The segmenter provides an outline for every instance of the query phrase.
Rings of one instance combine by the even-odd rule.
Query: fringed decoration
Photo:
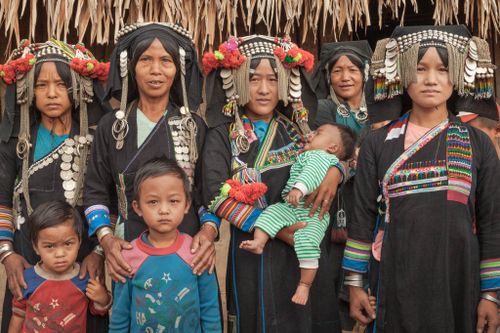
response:
[[[302,135],[306,135],[310,133],[311,132],[310,128],[308,124],[308,110],[304,107],[302,102],[298,102],[294,102],[292,106],[293,108],[292,121],[294,121],[298,126],[302,133],[301,132]]]
[[[467,56],[467,52],[460,52],[458,48],[448,43],[447,42],[446,47],[448,55],[448,69],[450,80],[454,86],[460,96],[464,95],[465,91],[465,87],[464,74]]]
[[[416,81],[416,72],[418,61],[418,52],[420,47],[420,43],[414,43],[411,47],[401,54],[398,58],[399,75],[402,87],[408,88],[409,84]]]
[[[288,105],[289,83],[290,74],[290,70],[285,69],[285,68],[277,56],[274,56],[276,66],[277,70],[278,88],[278,99],[282,101],[284,103],[284,107]]]
[[[226,116],[231,117],[235,114],[235,110],[237,110],[237,104],[235,100],[231,100],[223,106],[223,114]]]
[[[491,62],[491,57],[488,42],[485,40],[477,37],[473,37],[473,41],[476,43],[477,47],[478,61],[475,80],[474,93],[476,99],[489,98],[493,95],[494,91],[494,74],[495,66]]]
[[[385,67],[384,60],[385,58],[386,46],[390,38],[386,38],[377,42],[375,50],[372,57],[372,63],[370,69],[370,74],[374,81],[374,97],[375,101],[379,101],[383,100],[387,98],[387,91],[385,83],[385,70],[383,70]]]
[[[237,69],[233,69],[234,84],[235,90],[239,94],[237,99],[238,101],[238,105],[243,106],[247,104],[250,100],[249,92],[250,72],[250,66],[252,58],[249,54],[245,63]],[[236,116],[237,112],[234,113]]]

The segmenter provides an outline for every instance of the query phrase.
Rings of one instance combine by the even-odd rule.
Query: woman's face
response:
[[[135,68],[135,78],[139,93],[140,98],[154,98],[167,97],[173,84],[177,70],[175,64],[171,55],[166,51],[161,43],[158,39],[154,39],[150,46],[140,55]]]
[[[352,63],[346,55],[340,57],[331,69],[330,77],[332,88],[337,96],[345,100],[349,100],[361,96],[363,91],[363,75],[358,66]]]
[[[34,91],[35,101],[35,106],[43,116],[54,119],[62,116],[70,112],[72,105],[68,93],[68,88],[65,83],[59,75],[56,66],[54,62],[44,62],[41,66],[39,74],[36,82]]]
[[[255,120],[267,118],[272,115],[278,103],[278,83],[277,76],[272,67],[269,59],[262,59],[250,79],[250,100],[246,106],[246,112],[250,119]]]
[[[435,109],[443,106],[450,97],[453,91],[453,85],[449,78],[448,68],[443,63],[435,47],[430,47],[424,55],[417,65],[417,69],[416,80],[409,84],[407,91],[413,103],[413,108],[418,107],[424,109]]]

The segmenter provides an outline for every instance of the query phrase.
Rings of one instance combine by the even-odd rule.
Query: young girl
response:
[[[110,306],[111,298],[105,287],[97,280],[90,279],[88,275],[83,279],[78,278],[80,267],[76,260],[81,243],[84,226],[79,214],[69,203],[62,201],[52,201],[41,204],[37,207],[29,218],[30,232],[30,239],[36,253],[42,258],[35,266],[25,270],[24,275],[27,287],[22,290],[22,299],[13,299],[13,315],[10,322],[9,333],[20,332],[86,332],[87,310],[90,298],[90,312],[95,315],[106,315]]]
[[[178,228],[190,208],[190,184],[186,174],[174,161],[166,158],[159,158],[145,164],[137,173],[135,178],[133,208],[138,215],[144,219],[148,229],[131,243],[132,250],[122,250],[122,255],[132,267],[132,277],[127,279],[125,283],[117,283],[114,290],[115,301],[113,307],[109,332],[169,332],[173,331],[186,332],[221,332],[222,328],[218,298],[218,288],[215,275],[206,273],[194,275],[192,269],[194,255],[190,250],[192,239],[189,235],[178,232]]]

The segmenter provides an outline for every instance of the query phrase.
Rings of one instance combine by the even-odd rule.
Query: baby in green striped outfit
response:
[[[269,238],[274,238],[281,229],[292,225],[298,222],[306,222],[306,226],[294,232],[294,248],[298,259],[301,272],[300,281],[291,302],[304,305],[308,302],[309,290],[317,272],[320,255],[320,244],[328,227],[330,220],[330,214],[325,214],[322,220],[318,219],[319,211],[317,211],[313,217],[309,217],[309,209],[304,207],[304,197],[314,191],[321,183],[330,167],[338,165],[339,161],[347,161],[352,157],[355,145],[356,135],[350,128],[339,124],[324,124],[309,135],[303,151],[298,157],[291,169],[288,182],[282,193],[285,202],[273,204],[266,208],[256,221],[254,228],[254,239],[245,241],[240,244],[240,248],[261,255]]]

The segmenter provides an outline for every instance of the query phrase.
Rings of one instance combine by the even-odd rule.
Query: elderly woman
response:
[[[0,261],[4,264],[8,279],[8,287],[4,301],[2,331],[6,333],[11,315],[12,295],[18,298],[22,296],[22,288],[27,288],[23,275],[24,268],[36,264],[40,259],[33,249],[30,239],[27,218],[39,204],[52,200],[64,200],[81,209],[84,172],[93,132],[89,127],[95,126],[104,111],[98,98],[104,95],[97,79],[106,80],[108,68],[106,64],[98,63],[82,45],[71,45],[55,40],[30,45],[26,40],[10,57],[10,61],[0,67],[1,76],[7,85],[5,111],[0,128],[0,211]],[[93,251],[97,242],[84,237],[78,259],[82,263],[80,267],[80,279],[89,273],[91,278],[104,277],[103,256]],[[89,317],[88,332],[107,332],[107,318]]]
[[[354,318],[366,324],[375,319],[373,325],[378,332],[480,332],[495,332],[498,321],[496,292],[500,287],[500,200],[499,162],[489,138],[481,131],[459,121],[454,114],[457,110],[456,100],[471,95],[477,99],[492,98],[492,68],[487,41],[471,36],[464,26],[396,28],[391,38],[379,41],[373,57],[371,73],[375,81],[375,103],[383,113],[384,104],[401,105],[401,96],[409,97],[411,110],[390,124],[369,134],[360,151],[355,186],[355,217],[348,226],[349,236],[342,265],[348,272],[345,284],[349,286],[351,311]],[[363,275],[368,272],[372,292],[377,298],[376,312],[369,304],[367,292],[363,289]]]
[[[210,73],[207,79],[207,92],[208,100],[207,119],[211,128],[208,133],[203,153],[204,202],[214,214],[231,222],[231,237],[227,280],[228,302],[228,332],[331,332],[340,331],[335,294],[329,264],[330,242],[324,241],[321,245],[321,256],[317,278],[311,289],[310,301],[304,306],[292,303],[291,298],[296,288],[300,273],[297,260],[292,247],[294,226],[278,235],[278,239],[268,242],[261,257],[239,248],[241,241],[252,239],[253,227],[257,217],[267,206],[282,200],[281,194],[289,177],[290,168],[303,148],[303,136],[308,133],[307,111],[303,105],[315,100],[310,87],[304,79],[303,69],[312,70],[313,56],[286,40],[265,36],[254,35],[237,39],[233,38],[221,45],[217,51],[205,55],[203,60],[205,71]],[[309,202],[315,201],[310,215],[322,204],[321,216],[329,207],[342,174],[336,167],[331,167],[320,189],[309,196]],[[254,183],[264,183],[268,190],[262,196],[261,187]]]
[[[118,41],[112,54],[107,96],[114,96],[120,100],[120,109],[104,117],[98,126],[87,173],[85,188],[85,204],[90,236],[96,234],[104,250],[109,273],[113,279],[125,282],[124,277],[130,276],[130,265],[122,258],[120,250],[130,246],[127,241],[133,241],[147,227],[132,208],[134,174],[143,163],[155,157],[165,156],[175,160],[186,172],[194,187],[193,204],[180,227],[181,231],[195,236],[191,249],[196,253],[193,272],[198,274],[208,268],[213,269],[215,252],[213,243],[218,231],[218,219],[210,216],[201,209],[199,218],[196,211],[201,208],[198,190],[202,186],[197,160],[204,141],[205,125],[202,119],[189,110],[197,108],[201,100],[201,73],[198,66],[196,52],[188,32],[178,25],[155,23],[143,23],[126,27],[120,31]],[[118,221],[116,227],[111,224],[109,212],[115,196],[118,200]],[[113,227],[117,235],[113,234]]]

